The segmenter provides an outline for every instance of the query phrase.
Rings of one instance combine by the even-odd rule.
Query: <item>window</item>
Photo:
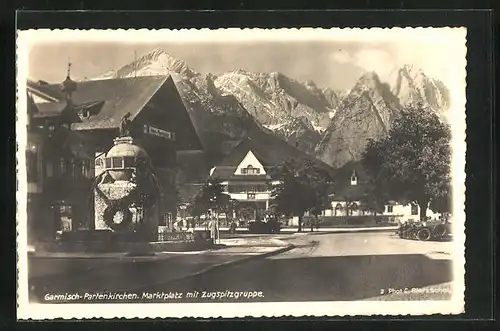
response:
[[[102,159],[96,159],[95,162],[95,166],[98,167],[102,167],[103,165]]]
[[[418,215],[418,205],[414,204],[411,204],[411,215]]]
[[[77,166],[76,161],[73,159],[71,159],[69,163],[70,165],[70,172],[72,177],[75,178],[77,174],[76,168]]]
[[[126,168],[135,166],[134,165],[134,157],[133,157],[127,156],[129,157],[123,157],[124,167]]]
[[[64,175],[66,172],[66,162],[64,158],[61,158],[59,161],[59,173],[60,175]]]
[[[28,182],[37,182],[38,180],[38,153],[34,150],[28,150],[26,153],[27,173],[27,178]]]
[[[259,184],[261,185],[257,185],[257,192],[267,192],[267,185],[263,184]]]
[[[49,178],[53,177],[54,173],[53,164],[52,162],[48,162],[45,164],[46,170],[46,174],[47,178]]]
[[[239,189],[240,188],[236,185],[229,185],[229,187],[228,188],[230,193],[236,193],[240,192]]]
[[[256,168],[255,169],[252,165],[248,165],[246,168],[242,168],[241,171],[242,174],[254,175],[255,174],[260,174],[260,169]]]
[[[84,160],[83,163],[83,175],[88,178],[90,178],[92,177],[91,164],[90,160]]]
[[[357,185],[357,177],[353,177],[355,176],[351,177],[351,185]]]
[[[342,209],[342,205],[339,203],[337,203],[335,207],[335,211],[334,212],[335,216],[337,216],[337,212],[340,212]]]
[[[79,168],[81,176],[83,177],[87,177],[88,176],[89,168],[90,163],[86,160],[80,160],[78,164],[79,164]]]
[[[167,224],[167,220],[168,216],[167,215],[163,215],[163,217],[160,217],[159,222],[159,224],[157,225],[162,226],[166,226]]]
[[[63,232],[67,232],[72,230],[72,222],[72,206],[70,205],[61,205],[59,210],[60,216],[61,225],[61,229]]]
[[[389,213],[393,213],[393,206],[392,205],[388,205],[387,208],[387,212]]]
[[[105,158],[105,168],[111,168],[111,158]]]
[[[112,167],[115,168],[123,168],[123,161],[122,157],[112,157]]]

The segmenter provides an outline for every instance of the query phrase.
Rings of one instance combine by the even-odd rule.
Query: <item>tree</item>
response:
[[[368,184],[369,182],[368,188],[365,195],[360,199],[361,210],[371,211],[375,216],[378,213],[384,213],[386,203],[390,200],[383,191],[382,193],[379,186],[378,188],[372,179],[368,177]]]
[[[435,212],[442,213],[450,213],[452,205],[451,188],[448,186],[442,191],[440,195],[435,197],[431,199],[429,208],[433,211]]]
[[[447,194],[450,182],[451,147],[450,149],[451,131],[449,126],[442,122],[434,111],[417,104],[408,106],[396,117],[387,136],[378,140],[370,140],[362,158],[363,165],[371,177],[375,194],[387,200],[392,200],[404,203],[416,203],[420,208],[420,220],[425,222],[427,209],[431,201],[436,201]]]
[[[230,196],[224,193],[223,185],[219,179],[215,178],[210,178],[202,187],[199,193],[194,197],[193,215],[199,216],[200,215],[206,213],[210,210],[216,213],[216,217],[221,211],[226,211],[230,203]]]
[[[301,232],[303,227],[303,214],[308,211],[317,217],[321,211],[327,208],[329,204],[328,192],[331,182],[330,175],[327,171],[308,160],[302,163],[290,159],[274,171],[275,178],[281,182],[273,188],[272,194],[276,208],[276,212],[284,214],[288,216],[296,216],[299,218],[298,227],[298,231]]]

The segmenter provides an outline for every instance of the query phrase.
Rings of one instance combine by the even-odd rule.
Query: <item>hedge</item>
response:
[[[359,225],[382,224],[394,224],[398,222],[398,216],[376,215],[378,216],[370,215],[362,215],[358,216],[319,216],[320,226],[339,225],[345,224],[348,225]],[[313,217],[307,216],[309,217],[304,217],[304,223],[308,224]]]

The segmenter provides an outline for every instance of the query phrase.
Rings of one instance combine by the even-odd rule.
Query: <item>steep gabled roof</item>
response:
[[[36,108],[38,109],[38,112],[34,114],[34,117],[38,118],[55,117],[60,116],[63,110],[66,108],[67,104],[66,102],[48,102],[46,103],[40,103],[36,104]]]
[[[149,76],[145,77],[137,77],[118,79],[111,79],[90,81],[78,82],[77,89],[72,96],[72,100],[75,106],[85,104],[103,102],[100,112],[94,115],[88,120],[73,125],[74,128],[80,130],[115,128],[119,126],[122,116],[129,112],[132,120],[148,102],[168,78],[170,76]],[[64,100],[60,84],[41,84],[29,82],[29,91],[37,95],[36,91],[55,98],[61,101]],[[57,109],[60,102],[49,103],[46,107]]]
[[[371,188],[368,176],[365,171],[361,162],[357,161],[351,161],[334,171],[334,179],[335,181],[332,198],[335,201],[354,200],[358,200],[367,195]],[[351,176],[355,173],[357,177],[357,185],[351,185]]]
[[[54,102],[63,101],[65,97],[61,90],[62,86],[61,84],[50,84],[43,82],[35,82],[31,80],[27,80],[27,90],[37,96],[50,102]]]
[[[308,160],[330,172],[334,170],[330,166],[315,158],[292,146],[285,141],[262,131],[260,132],[250,132],[251,136],[245,138],[234,148],[232,152],[217,165],[212,177],[223,179],[241,178],[242,179],[260,179],[264,176],[234,175],[236,168],[250,150],[263,166],[267,169],[281,165],[287,161],[292,160]]]
[[[79,82],[77,91],[73,96],[73,102],[77,104],[85,103],[93,101],[105,101],[99,113],[93,116],[88,120],[74,125],[74,128],[82,130],[97,129],[115,128],[119,126],[122,117],[127,113],[131,114],[130,118],[132,121],[135,117],[144,107],[168,78],[168,76],[150,76],[146,77],[137,77],[118,79],[112,79],[83,82]]]
[[[223,159],[219,166],[232,166],[236,167],[243,159],[250,150],[265,168],[267,167],[279,164],[276,159],[271,158],[269,153],[256,142],[252,138],[247,137],[240,141],[240,142],[227,157]]]
[[[285,141],[271,134],[261,131],[259,132],[250,132],[249,136],[241,140],[240,142],[233,150],[219,165],[222,166],[237,166],[249,151],[251,150],[257,159],[262,163],[264,167],[273,167],[278,166],[291,159],[300,160],[310,160],[315,164],[325,169],[332,170],[330,166],[323,162],[313,156],[309,155],[297,148],[292,146]]]

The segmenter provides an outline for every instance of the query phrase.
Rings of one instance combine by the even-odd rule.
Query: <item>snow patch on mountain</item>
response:
[[[266,128],[272,131],[278,130],[283,128],[286,124],[287,123],[281,123],[279,124],[264,125],[262,125]]]
[[[392,93],[399,99],[399,103],[403,106],[411,104],[421,103],[439,112],[448,110],[449,106],[449,91],[441,81],[432,78],[426,75],[423,70],[410,65],[404,65],[403,67],[393,72],[389,79],[389,83]]]
[[[186,62],[171,56],[162,49],[158,48],[135,61],[116,70],[113,70],[93,79],[109,79],[139,76],[170,75],[177,87],[191,115],[197,118],[198,126],[202,127],[204,138],[212,149],[221,141],[239,139],[245,135],[249,127],[264,131],[268,131],[309,153],[316,153],[323,161],[339,167],[346,162],[359,159],[368,139],[372,138],[376,139],[387,133],[396,114],[401,107],[418,102],[448,116],[449,100],[449,92],[442,82],[428,76],[421,70],[410,65],[406,65],[396,70],[383,82],[375,72],[366,72],[350,90],[342,91],[319,87],[312,81],[299,82],[279,72],[261,73],[239,69],[217,75],[211,74],[202,75],[191,69]]]
[[[171,74],[177,73],[184,77],[190,78],[199,74],[189,68],[186,62],[173,57],[168,54],[161,48],[157,48],[129,64],[126,65],[117,70],[113,70],[102,75],[94,79],[102,79],[121,78],[139,76],[151,76]]]

